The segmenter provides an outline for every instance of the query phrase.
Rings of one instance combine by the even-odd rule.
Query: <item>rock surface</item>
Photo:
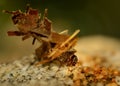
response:
[[[35,55],[26,56],[20,59],[16,60],[12,61],[14,62],[9,62],[0,64],[0,86],[105,86],[103,85],[110,86],[116,86],[120,85],[120,52],[119,47],[114,47],[113,49],[114,44],[116,46],[113,42],[109,47],[106,42],[103,40],[103,42],[99,43],[92,40],[89,43],[85,41],[87,40],[82,39],[80,39],[84,41],[79,41],[76,47],[77,51],[77,53],[76,54],[79,60],[78,64],[75,66],[71,67],[65,66],[66,65],[61,66],[54,61],[43,65],[41,64],[37,66],[33,64],[37,62],[35,59]],[[110,43],[114,41],[109,41]]]

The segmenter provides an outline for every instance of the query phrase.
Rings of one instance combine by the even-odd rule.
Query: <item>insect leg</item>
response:
[[[36,40],[36,38],[33,38],[32,44],[33,46]]]

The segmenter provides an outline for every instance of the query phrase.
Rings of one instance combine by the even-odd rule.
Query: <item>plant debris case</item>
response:
[[[52,26],[51,22],[47,17],[47,10],[46,8],[44,14],[42,17],[39,13],[37,9],[34,9],[29,6],[28,5],[25,12],[21,12],[20,10],[14,11],[5,11],[3,12],[12,14],[12,20],[14,24],[15,24],[18,29],[18,31],[8,31],[8,35],[11,36],[22,36],[22,40],[29,39],[27,38],[33,37],[33,41],[32,44],[34,44],[37,39],[41,44],[35,51],[36,56],[39,61],[37,64],[43,64],[49,62],[53,61],[51,60],[56,60],[60,62],[62,64],[64,64],[68,66],[75,66],[78,60],[76,56],[75,55],[76,50],[73,49],[73,48],[77,41],[76,35],[80,32],[80,30],[76,30],[71,36],[67,34],[68,31],[66,30],[60,33],[58,33],[52,30]]]

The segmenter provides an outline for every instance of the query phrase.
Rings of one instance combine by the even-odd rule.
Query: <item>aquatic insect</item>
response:
[[[37,9],[34,9],[29,6],[27,6],[26,12],[21,12],[20,10],[14,11],[5,11],[3,12],[12,14],[12,20],[14,24],[15,24],[18,29],[18,31],[8,31],[8,35],[11,36],[23,36],[22,39],[23,40],[27,39],[31,37],[33,37],[33,41],[32,44],[34,44],[35,40],[37,40],[41,43],[40,47],[38,47],[35,51],[37,58],[40,61],[36,64],[43,64],[49,62],[50,62],[56,59],[57,60],[67,65],[75,65],[77,62],[77,57],[74,55],[76,51],[72,49],[77,41],[77,37],[76,36],[80,31],[81,30],[76,30],[71,36],[65,33],[69,32],[66,30],[60,33],[58,33],[54,31],[51,29],[52,27],[51,21],[47,18],[47,10],[46,8],[43,16],[42,18]]]
[[[76,51],[73,49],[72,49],[75,44],[76,44],[77,40],[76,36],[79,32],[81,30],[77,30],[70,36],[56,33],[58,34],[54,36],[56,37],[52,36],[54,33],[50,36],[54,37],[48,42],[44,41],[40,47],[36,49],[36,54],[39,60],[42,60],[37,64],[43,64],[51,61],[55,59],[56,59],[63,63],[72,63],[69,65],[73,65],[71,64],[75,65],[76,62],[77,64],[77,57],[74,55]],[[35,38],[39,40],[39,38],[37,37]]]

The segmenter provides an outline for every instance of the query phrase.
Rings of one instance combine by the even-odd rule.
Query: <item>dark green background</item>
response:
[[[32,7],[35,8],[39,9],[42,13],[44,9],[47,8],[49,9],[49,20],[50,18],[53,22],[53,26],[55,30],[58,29],[72,29],[69,31],[73,31],[76,29],[81,29],[81,33],[80,34],[81,36],[90,35],[99,35],[97,34],[111,36],[115,37],[120,38],[120,0],[1,0],[0,3],[0,10],[4,9],[11,10],[15,10],[20,9],[24,10],[25,7],[27,3],[31,4]],[[0,26],[2,27],[8,19],[11,19],[7,16],[11,16],[1,13],[0,14]],[[0,31],[1,33],[1,29]]]
[[[19,57],[21,58],[22,56],[29,55],[34,52],[34,51],[36,44],[33,47],[31,43],[33,39],[29,39],[23,42],[20,37],[8,37],[7,35],[7,31],[10,30],[17,30],[17,29],[13,24],[10,18],[10,15],[8,14],[2,13],[2,10],[7,10],[11,11],[20,9],[23,11],[24,11],[27,3],[31,4],[31,8],[32,7],[39,10],[42,14],[43,13],[45,8],[48,8],[48,15],[49,19],[51,19],[53,23],[53,29],[59,31],[59,32],[65,29],[69,29],[70,33],[74,31],[76,29],[80,29],[81,31],[79,35],[81,37],[86,36],[97,35],[101,35],[110,37],[114,37],[120,39],[120,0],[0,0],[0,58],[9,58],[9,60],[13,57]],[[38,45],[40,44],[37,41]]]

